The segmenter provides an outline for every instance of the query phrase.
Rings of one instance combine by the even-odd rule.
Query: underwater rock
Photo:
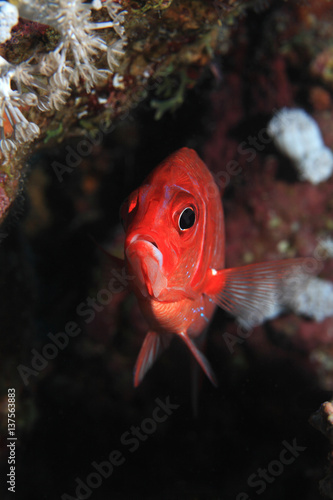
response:
[[[56,145],[65,138],[83,135],[100,142],[112,130],[117,119],[125,117],[155,89],[158,97],[153,103],[158,117],[168,110],[173,110],[182,104],[186,88],[194,84],[203,69],[216,54],[228,51],[231,28],[235,20],[247,10],[261,2],[229,1],[210,2],[187,0],[182,3],[158,0],[144,3],[129,1],[94,0],[91,4],[78,0],[71,2],[64,0],[48,3],[37,0],[30,2],[19,0],[15,2],[21,16],[18,24],[12,28],[11,38],[0,46],[0,100],[3,104],[0,145],[1,172],[7,169],[9,180],[2,185],[9,202],[1,207],[0,222],[4,219],[10,204],[15,198],[17,190],[10,179],[21,179],[26,169],[26,158],[40,147]],[[174,80],[180,76],[181,80],[177,90],[173,89]],[[15,11],[16,7],[7,5],[6,8]],[[66,164],[63,171],[71,167]]]
[[[320,481],[320,489],[322,494],[327,498],[333,499],[333,401],[325,401],[321,406],[317,412],[311,416],[310,423],[318,430],[328,439],[330,444],[331,450],[329,454],[329,468],[326,477]]]

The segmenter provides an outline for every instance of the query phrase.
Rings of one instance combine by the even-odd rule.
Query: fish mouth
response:
[[[163,255],[154,239],[147,235],[135,235],[130,240],[125,252],[131,268],[137,279],[136,281],[140,291],[144,297],[150,296],[158,299],[161,293],[167,286],[168,281],[163,272]]]

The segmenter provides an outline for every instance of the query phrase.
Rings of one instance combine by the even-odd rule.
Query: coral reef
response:
[[[2,220],[17,193],[18,181],[22,174],[22,165],[29,150],[28,144],[47,132],[48,123],[63,120],[63,115],[55,119],[54,111],[60,111],[69,101],[73,88],[79,87],[82,81],[85,92],[89,92],[110,74],[114,74],[119,63],[118,58],[124,54],[125,37],[123,24],[125,12],[119,3],[107,1],[103,4],[96,2],[90,5],[78,0],[53,2],[18,2],[21,17],[32,20],[31,27],[21,21],[12,37],[3,48],[0,63],[1,78],[0,85],[1,118],[0,123],[0,146],[3,177],[2,181],[0,214]],[[44,28],[44,35],[47,39],[40,43],[37,51],[25,45],[26,37],[40,26],[48,25],[47,35]],[[96,22],[91,19],[91,8],[98,10],[104,9],[113,21],[105,22]],[[117,34],[118,38],[108,43],[96,34],[96,30],[111,29]],[[95,62],[99,53],[107,53],[107,61],[109,69],[100,68]],[[15,26],[18,19],[17,8],[11,5],[6,9],[16,13],[10,27]],[[46,120],[43,115],[47,112],[51,112]],[[57,45],[52,51],[48,47],[53,45]],[[4,35],[3,42],[10,37]]]
[[[7,388],[15,387],[17,398],[17,499],[44,498],[55,500],[85,496],[98,499],[229,498],[246,500],[257,497],[260,483],[267,500],[317,499],[319,483],[325,475],[327,441],[307,421],[323,401],[330,402],[333,385],[333,317],[326,317],[332,298],[333,266],[333,177],[316,184],[300,179],[290,159],[282,155],[267,132],[267,124],[283,108],[304,110],[318,125],[325,147],[333,149],[333,90],[329,75],[333,21],[332,2],[320,1],[298,2],[167,0],[70,3],[84,23],[72,45],[65,32],[71,24],[79,29],[69,9],[57,20],[54,9],[69,2],[54,1],[46,25],[42,2],[13,1],[22,14],[0,52],[5,105],[2,144],[9,151],[0,168],[0,220],[12,209],[0,232],[0,370],[0,453],[2,478],[7,475]],[[123,256],[123,232],[119,219],[120,204],[168,154],[183,146],[195,148],[212,172],[221,191],[225,212],[227,266],[299,256],[307,257],[313,275],[291,308],[252,330],[243,327],[222,311],[217,311],[207,334],[206,352],[220,383],[216,390],[205,379],[198,381],[198,418],[192,416],[190,361],[184,348],[175,341],[136,391],[133,387],[133,366],[148,328],[125,284],[111,295],[107,287],[114,274],[113,264],[93,242],[92,238],[114,255]],[[111,455],[117,449],[126,460],[105,479],[96,471]],[[162,422],[155,422],[156,399],[179,407]],[[319,412],[319,427],[330,435],[332,404],[327,402]],[[285,442],[301,450],[289,466],[279,460]],[[91,64],[102,76],[96,84],[81,70]],[[120,66],[108,65],[108,50],[119,42],[122,53],[112,52]],[[92,46],[75,56],[78,40],[92,39]],[[0,498],[13,498],[5,483],[0,483]],[[321,488],[329,495],[331,469]],[[38,20],[30,13],[38,3],[41,7]],[[266,471],[265,482],[258,471]]]
[[[230,27],[234,19],[257,2],[217,2],[211,5],[204,2],[151,2],[141,7],[135,2],[106,0],[87,3],[81,0],[46,2],[20,0],[16,2],[21,17],[19,23],[12,29],[11,38],[1,45],[1,74],[0,98],[2,105],[0,150],[2,154],[2,175],[0,221],[4,219],[20,185],[19,181],[24,175],[24,164],[28,155],[45,144],[52,145],[71,135],[106,134],[115,120],[124,116],[147,96],[147,89],[156,88],[164,80],[182,75],[178,91],[170,90],[175,95],[169,96],[162,88],[158,91],[165,99],[152,101],[160,117],[166,109],[176,109],[183,101],[185,90],[200,75],[200,69],[212,58],[213,54],[227,50]],[[8,7],[14,12],[15,7]]]
[[[236,363],[247,364],[249,353],[252,362],[259,362],[264,357],[274,364],[278,358],[286,364],[291,361],[309,373],[322,389],[331,392],[333,388],[332,338],[333,324],[332,311],[333,289],[332,236],[333,224],[332,201],[333,185],[331,168],[321,170],[323,166],[312,159],[306,171],[307,182],[298,182],[291,163],[307,154],[314,141],[297,140],[301,133],[298,127],[294,134],[289,135],[290,129],[285,128],[290,145],[290,159],[281,157],[273,146],[267,125],[271,119],[275,125],[284,113],[281,108],[292,110],[303,108],[301,115],[312,130],[319,151],[325,143],[330,158],[333,147],[332,126],[332,91],[327,81],[327,73],[313,70],[314,64],[332,43],[329,25],[333,19],[333,9],[326,2],[320,4],[274,10],[268,15],[262,28],[264,35],[257,48],[252,68],[248,63],[246,51],[237,50],[227,73],[223,87],[213,95],[214,115],[216,119],[213,135],[204,145],[204,158],[212,170],[224,196],[226,215],[226,263],[230,267],[268,259],[298,256],[310,256],[310,266],[320,277],[310,281],[291,307],[300,317],[289,313],[273,320],[268,324],[253,330],[245,330],[230,322],[226,324],[222,338],[219,328],[213,333],[214,345],[226,346]],[[299,145],[303,148],[300,155],[296,153]],[[304,163],[301,171],[304,177]]]

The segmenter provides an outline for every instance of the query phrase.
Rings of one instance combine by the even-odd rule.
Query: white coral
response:
[[[300,174],[300,178],[303,180],[307,180],[316,185],[317,184],[326,180],[332,175],[333,171],[333,155],[331,150],[327,147],[323,145],[320,149],[314,150],[299,160],[297,164]]]
[[[44,55],[43,65],[54,69],[53,83],[58,83],[64,91],[72,82],[77,86],[82,78],[88,93],[97,84],[106,78],[119,64],[118,60],[124,53],[123,49],[126,42],[123,24],[126,11],[122,10],[120,4],[107,0],[103,3],[95,2],[91,5],[79,0],[57,0],[45,3],[37,0],[33,3],[24,0],[20,0],[20,13],[27,18],[52,26],[60,35],[60,43],[53,52]],[[108,46],[104,40],[95,31],[107,28],[112,28],[121,38]],[[97,9],[106,8],[112,21],[95,23],[91,19],[91,9]],[[106,52],[109,69],[100,69],[96,67],[96,60],[100,52]]]
[[[302,109],[291,109],[283,108],[273,117],[268,126],[267,131],[274,141],[279,150],[292,160],[299,173],[302,180],[307,180],[314,184],[327,180],[333,174],[333,155],[331,150],[324,145],[320,129],[315,120]]]
[[[39,127],[26,119],[20,108],[24,106],[36,106],[42,111],[61,108],[69,97],[72,84],[78,86],[82,79],[87,93],[110,74],[115,72],[115,68],[119,65],[119,58],[123,55],[126,42],[123,25],[126,12],[119,3],[108,0],[95,0],[90,4],[80,0],[50,0],[46,2],[42,0],[16,0],[21,16],[51,26],[60,34],[59,45],[52,51],[35,57],[16,66],[11,64],[1,57],[0,62],[0,148],[8,160],[11,151],[17,149],[17,143],[32,142],[39,134]],[[0,0],[0,43],[2,31],[4,41],[10,38],[11,27],[17,23],[18,16],[17,7]],[[96,34],[96,30],[112,28],[120,38],[108,45],[104,39]],[[98,10],[105,7],[112,21],[102,22],[94,22],[91,18],[91,9]],[[14,130],[10,138],[5,138],[4,123],[6,116]],[[101,52],[106,54],[108,68],[97,67]],[[2,22],[1,13],[5,13],[7,17]],[[12,84],[13,80],[15,84],[13,91]]]
[[[295,296],[290,306],[293,311],[298,314],[302,314],[312,318],[317,321],[321,321],[328,317],[333,316],[333,283],[316,277],[312,277],[301,292]]]
[[[0,57],[0,148],[7,159],[11,152],[17,149],[17,143],[24,143],[33,141],[39,134],[39,127],[35,124],[27,120],[21,111],[20,107],[28,105],[29,106],[37,105],[38,101],[36,94],[33,92],[23,92],[21,89],[21,81],[32,84],[34,83],[27,73],[21,74],[21,66],[16,67],[9,64],[4,58]],[[4,123],[6,116],[13,129],[13,136],[10,138],[5,138]],[[19,90],[13,90],[11,83],[14,80]]]
[[[11,30],[18,22],[18,11],[16,6],[9,3],[5,1],[0,1],[0,43],[3,43],[11,38]]]

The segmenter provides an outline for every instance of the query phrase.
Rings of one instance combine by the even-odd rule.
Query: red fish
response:
[[[199,348],[208,325],[217,306],[229,311],[250,328],[277,310],[287,289],[287,277],[302,265],[302,259],[291,259],[249,265],[237,268],[225,269],[224,217],[219,190],[210,172],[193,149],[182,148],[163,161],[148,177],[143,184],[130,195],[121,207],[121,216],[126,233],[125,248],[125,260],[128,272],[135,277],[132,285],[142,311],[149,325],[149,330],[139,353],[134,374],[134,386],[138,385],[161,352],[167,347],[174,336],[178,336],[186,345],[211,381],[215,384],[215,377],[208,361]]]

